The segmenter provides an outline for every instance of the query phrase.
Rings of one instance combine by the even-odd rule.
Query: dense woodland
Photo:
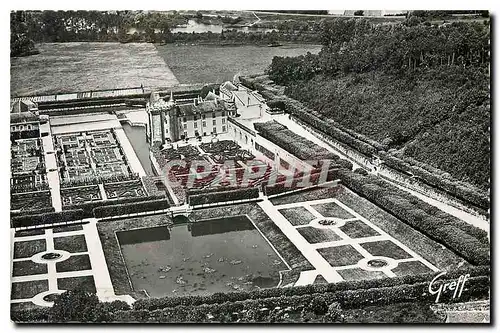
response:
[[[348,128],[356,131],[391,147],[395,155],[411,157],[439,168],[462,180],[468,181],[485,189],[489,187],[490,166],[489,151],[490,99],[489,95],[490,25],[488,20],[477,22],[460,22],[433,24],[421,16],[411,16],[401,24],[375,26],[364,20],[347,19],[324,22],[321,36],[323,47],[318,55],[309,54],[292,58],[275,57],[267,72],[277,84],[286,85],[285,93]]]

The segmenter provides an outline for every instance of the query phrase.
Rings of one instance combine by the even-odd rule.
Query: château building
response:
[[[172,92],[167,101],[160,97],[158,93],[152,93],[150,100],[146,105],[149,121],[148,137],[152,143],[159,142],[163,144],[166,142],[173,142],[181,140],[226,133],[228,129],[227,120],[228,116],[236,114],[236,109],[234,102],[222,99],[213,92],[209,92],[204,100],[200,97],[193,99],[191,103],[178,103],[174,100]]]

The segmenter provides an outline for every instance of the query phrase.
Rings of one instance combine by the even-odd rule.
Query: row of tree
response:
[[[324,47],[318,55],[308,55],[297,57],[275,57],[268,71],[272,80],[280,84],[285,84],[299,80],[308,80],[319,73],[330,75],[353,72],[360,73],[376,70],[381,70],[392,73],[409,72],[424,68],[459,65],[463,67],[472,66],[488,66],[490,58],[489,50],[490,28],[489,23],[472,22],[474,23],[457,22],[447,25],[425,25],[409,26],[405,24],[395,25],[374,25],[365,20],[346,19],[324,21],[321,34],[321,41]]]

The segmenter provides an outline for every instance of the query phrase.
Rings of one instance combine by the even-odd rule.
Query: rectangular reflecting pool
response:
[[[151,297],[210,294],[214,293],[275,287],[280,283],[279,271],[288,269],[285,264],[259,232],[247,216],[234,216],[186,223],[170,227],[162,226],[117,232],[117,236],[134,290],[146,290]]]

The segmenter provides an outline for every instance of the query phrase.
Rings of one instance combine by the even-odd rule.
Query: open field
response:
[[[48,43],[36,45],[41,54],[19,58],[11,58],[11,95],[35,95],[75,91],[85,91],[101,89],[111,89],[119,87],[138,87],[142,84],[148,87],[168,86],[179,83],[175,77],[162,59],[158,55],[154,46],[148,43],[131,43],[127,44],[113,43]]]
[[[181,83],[220,82],[228,80],[232,80],[235,74],[243,74],[258,73],[264,71],[270,63],[274,56],[296,56],[308,53],[319,53],[320,46],[295,44],[278,47],[256,46],[252,45],[238,46],[229,46],[193,45],[156,45],[159,54],[166,62]]]

